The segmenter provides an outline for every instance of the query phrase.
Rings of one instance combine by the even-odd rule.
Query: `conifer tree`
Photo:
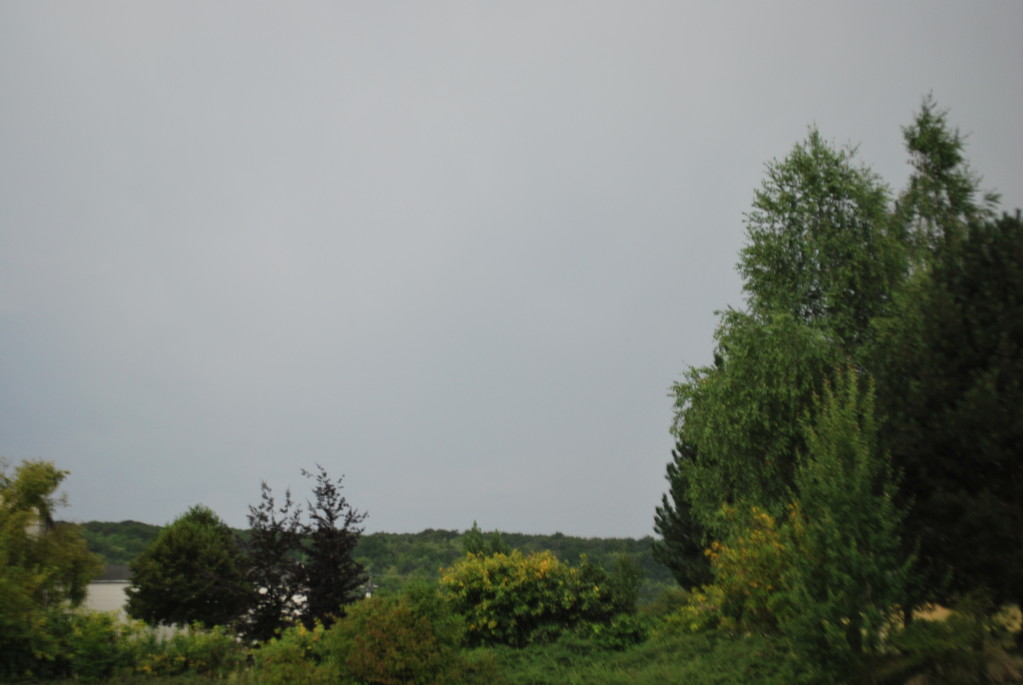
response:
[[[316,620],[328,625],[344,615],[344,607],[361,596],[367,577],[362,566],[354,558],[354,551],[362,529],[358,526],[367,516],[351,507],[341,493],[342,479],[332,480],[322,466],[318,466],[316,474],[303,470],[303,475],[315,480],[313,491],[314,499],[308,502],[307,507],[310,522],[304,526],[303,532],[307,542],[303,570],[306,600],[301,613],[303,622],[310,628]]]
[[[653,543],[652,552],[655,559],[669,569],[681,587],[688,588],[697,587],[711,581],[710,566],[705,551],[708,542],[706,529],[693,514],[688,492],[689,472],[696,458],[695,449],[680,440],[672,454],[673,460],[668,463],[666,478],[669,483],[669,493],[663,496],[661,505],[656,508],[654,530],[661,538]]]

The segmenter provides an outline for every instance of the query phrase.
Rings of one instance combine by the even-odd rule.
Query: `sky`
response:
[[[349,503],[367,514],[366,532],[470,528],[601,537],[650,536],[672,447],[670,386],[689,367],[710,361],[717,311],[744,303],[735,264],[744,240],[743,216],[770,160],[783,158],[814,124],[835,145],[859,145],[859,157],[898,192],[910,171],[900,135],[929,92],[966,136],[971,164],[1008,210],[1023,205],[1023,2],[610,2],[603,0],[371,2],[62,2],[9,0],[0,4],[0,453],[11,463],[44,458],[67,470],[65,519],[168,523],[195,504],[206,504],[232,526],[243,526],[263,481],[304,501],[311,491],[300,471],[320,465],[343,482]]]

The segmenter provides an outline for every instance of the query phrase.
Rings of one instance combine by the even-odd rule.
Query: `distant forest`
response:
[[[397,591],[413,580],[437,581],[440,568],[449,566],[463,555],[462,543],[465,531],[428,529],[418,533],[374,533],[361,536],[356,549],[356,559],[365,567],[377,589],[386,592]],[[556,533],[552,535],[535,535],[515,533],[501,533],[501,538],[508,547],[527,553],[549,550],[563,561],[576,563],[583,554],[592,562],[610,571],[614,569],[619,557],[632,559],[642,572],[644,581],[640,589],[640,601],[652,599],[660,589],[673,586],[675,582],[668,568],[657,562],[652,555],[652,538],[579,538]],[[134,521],[110,522],[92,521],[82,524],[88,548],[111,566],[128,565],[157,535],[162,527]],[[235,530],[242,539],[247,538],[247,530]]]

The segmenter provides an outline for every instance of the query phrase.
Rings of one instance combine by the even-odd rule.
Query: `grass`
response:
[[[759,636],[728,636],[712,633],[701,633],[655,638],[622,652],[601,651],[569,637],[547,646],[533,646],[520,650],[504,649],[497,651],[500,670],[509,685],[669,685],[675,683],[690,685],[772,685],[793,682],[789,660],[776,644]]]

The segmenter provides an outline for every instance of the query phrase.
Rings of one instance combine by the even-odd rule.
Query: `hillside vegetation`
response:
[[[354,556],[365,568],[377,590],[394,591],[415,580],[436,581],[440,575],[440,569],[450,566],[464,554],[464,539],[468,531],[429,529],[416,533],[373,533],[361,535]],[[642,574],[641,599],[652,599],[660,589],[674,584],[670,571],[654,559],[651,550],[653,538],[581,538],[558,533],[547,535],[501,532],[500,537],[511,548],[527,553],[551,551],[560,559],[574,561],[585,555],[591,563],[611,570],[623,555],[635,562]],[[110,522],[90,521],[81,525],[89,549],[109,565],[129,565],[156,537],[163,527],[134,521]],[[249,531],[235,530],[239,537],[246,539]]]

